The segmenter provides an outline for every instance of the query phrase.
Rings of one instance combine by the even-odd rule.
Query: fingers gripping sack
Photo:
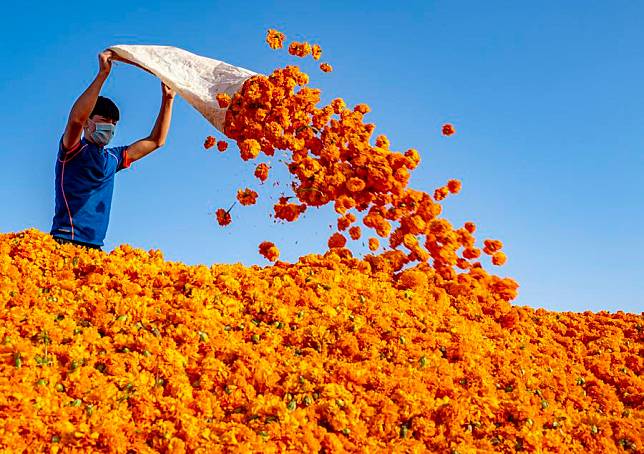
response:
[[[223,132],[226,108],[220,108],[216,100],[217,93],[226,93],[232,97],[241,87],[246,80],[257,74],[249,70],[220,61],[194,54],[179,48],[168,46],[144,45],[117,45],[109,48],[117,55],[118,59],[137,66],[155,75],[176,92],[203,115],[214,127]]]

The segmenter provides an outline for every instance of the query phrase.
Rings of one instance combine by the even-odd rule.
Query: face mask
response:
[[[115,125],[108,123],[92,122],[95,126],[95,130],[91,135],[92,140],[99,146],[103,146],[107,145],[115,134]]]

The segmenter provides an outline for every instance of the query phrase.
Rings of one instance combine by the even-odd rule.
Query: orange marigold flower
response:
[[[311,45],[306,42],[291,42],[287,51],[292,55],[300,57],[304,57],[310,54],[312,50]]]
[[[480,256],[481,252],[480,249],[472,247],[468,247],[463,250],[463,257],[467,259],[474,259]]]
[[[261,150],[260,144],[257,140],[253,139],[246,139],[239,144],[240,150],[240,154],[241,158],[245,161],[256,158],[259,154]]]
[[[269,172],[270,167],[266,164],[265,163],[261,163],[256,166],[254,173],[255,177],[259,179],[261,182],[265,182],[268,178]]]
[[[341,248],[345,246],[346,244],[346,239],[342,234],[336,232],[336,233],[332,234],[328,241],[328,247],[331,248]]]
[[[271,48],[272,49],[276,49],[283,48],[283,43],[285,39],[284,33],[278,31],[270,28],[267,32],[266,41]]]
[[[372,237],[368,239],[368,246],[371,251],[375,251],[379,248],[380,244],[378,238]]]
[[[464,227],[469,233],[473,234],[475,232],[476,228],[476,227],[475,223],[467,221],[464,225]]]
[[[450,193],[458,193],[461,189],[462,185],[460,181],[455,179],[450,179],[448,182],[447,187]]]
[[[405,152],[405,156],[409,159],[406,165],[408,169],[412,170],[417,167],[420,161],[420,156],[417,150],[413,149],[410,149]]]
[[[237,190],[237,199],[242,205],[246,206],[255,204],[258,196],[258,193],[253,190],[247,188],[243,190]]]
[[[228,147],[228,143],[225,141],[218,141],[217,143],[217,147],[220,152],[224,152],[227,148]]]
[[[298,219],[299,215],[307,209],[305,204],[297,205],[299,204],[289,203],[287,197],[281,197],[278,203],[274,205],[275,218],[278,219],[284,220],[288,222],[292,222]]]
[[[322,50],[320,46],[318,44],[314,44],[311,49],[312,56],[315,60],[319,60],[320,59],[322,54]]]
[[[498,251],[502,249],[503,245],[501,241],[499,240],[487,239],[485,240],[484,241],[484,247],[483,251],[488,255],[491,255]]]
[[[358,112],[364,114],[370,112],[370,108],[367,104],[361,103],[362,104],[358,104],[353,108],[354,112]]]
[[[358,226],[354,226],[349,229],[349,233],[350,237],[354,240],[358,240],[361,236],[361,228]]]
[[[354,177],[353,177],[348,180],[345,184],[347,188],[350,192],[358,192],[362,191],[365,187],[366,186],[365,181],[360,178]]]
[[[438,201],[444,200],[447,196],[449,192],[448,188],[446,187],[442,187],[437,189],[436,189],[434,193],[434,198],[437,202]]]
[[[208,149],[214,146],[216,142],[215,138],[212,136],[208,136],[205,140],[204,144],[204,148],[207,149]]]
[[[274,262],[279,258],[280,252],[278,248],[276,247],[274,243],[267,241],[263,241],[259,246],[259,253],[269,261]]]
[[[220,208],[216,210],[216,214],[217,220],[220,226],[225,226],[230,224],[232,219],[229,211],[222,209],[224,208]]]
[[[220,108],[226,108],[230,105],[231,99],[231,98],[228,94],[224,93],[220,93],[216,95],[216,99]]]
[[[455,129],[453,125],[449,123],[447,123],[442,126],[442,134],[445,136],[450,136],[454,134],[455,133]]]
[[[492,255],[492,263],[495,265],[500,266],[506,263],[507,259],[507,257],[504,252],[500,251],[498,251]]]
[[[320,63],[320,69],[324,72],[328,72],[326,73],[333,71],[333,67],[330,64],[326,63],[322,63],[321,65]]]

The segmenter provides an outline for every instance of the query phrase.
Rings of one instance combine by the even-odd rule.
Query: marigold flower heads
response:
[[[504,264],[507,260],[506,254],[501,251],[498,251],[492,255],[492,263],[495,265],[500,266]]]
[[[238,190],[237,195],[237,199],[242,205],[246,206],[255,204],[258,196],[258,193],[248,188],[242,190]]]
[[[499,240],[488,239],[484,240],[484,248],[483,250],[486,254],[491,255],[503,248],[502,247],[503,245],[500,240]]]
[[[349,233],[350,237],[354,240],[358,240],[361,236],[361,228],[358,226],[354,226],[349,229]]]
[[[452,179],[448,181],[447,187],[450,193],[456,193],[460,192],[462,185],[460,181],[455,179]]]
[[[370,239],[369,237],[368,244],[369,250],[374,251],[375,251],[379,248],[380,244],[378,238],[372,237]]]
[[[314,44],[311,49],[311,51],[313,59],[318,60],[321,58],[322,53],[322,49],[318,44]]]
[[[224,152],[228,147],[228,143],[225,141],[218,141],[217,143],[217,147],[220,152]]]
[[[294,42],[289,45],[288,52],[292,55],[300,57],[304,57],[310,54],[312,50],[311,45],[306,42]]]
[[[205,140],[204,144],[204,148],[207,149],[212,148],[215,144],[216,141],[214,137],[212,136],[208,136]]]
[[[442,126],[442,134],[445,136],[450,136],[454,134],[455,133],[455,129],[453,125],[449,123],[447,123]]]
[[[283,48],[283,43],[285,39],[284,33],[278,31],[270,28],[267,32],[266,41],[271,48],[272,49],[278,49]]]
[[[257,140],[253,139],[246,139],[239,144],[240,150],[240,155],[244,161],[254,159],[258,156],[261,150],[260,144]]]
[[[270,169],[268,165],[264,163],[261,163],[256,166],[254,173],[255,177],[259,179],[262,182],[266,181],[268,177],[269,173],[269,169]]]
[[[331,72],[333,71],[333,67],[329,64],[327,63],[323,63],[318,67],[324,72]]]
[[[346,239],[342,234],[335,232],[337,233],[332,234],[328,241],[328,244],[329,248],[343,248],[346,244]]]
[[[279,258],[280,252],[278,248],[276,247],[274,243],[267,241],[263,241],[259,246],[259,253],[269,261],[274,262]]]
[[[216,95],[216,99],[220,108],[226,108],[230,105],[231,99],[231,98],[228,94],[224,93],[220,93]]]
[[[220,226],[225,226],[230,224],[232,219],[229,211],[222,209],[224,208],[220,208],[216,210],[216,217],[218,222]]]

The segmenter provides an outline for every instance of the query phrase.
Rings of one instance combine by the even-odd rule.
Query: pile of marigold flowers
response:
[[[303,257],[294,265],[281,262],[265,268],[236,265],[193,266],[164,261],[161,251],[135,249],[125,244],[108,253],[57,243],[48,235],[33,229],[0,236],[0,451],[5,452],[322,452],[581,452],[641,452],[643,415],[642,350],[644,316],[625,313],[560,313],[513,306],[481,279],[450,280],[424,263],[398,271],[389,263],[354,258],[343,249]]]

